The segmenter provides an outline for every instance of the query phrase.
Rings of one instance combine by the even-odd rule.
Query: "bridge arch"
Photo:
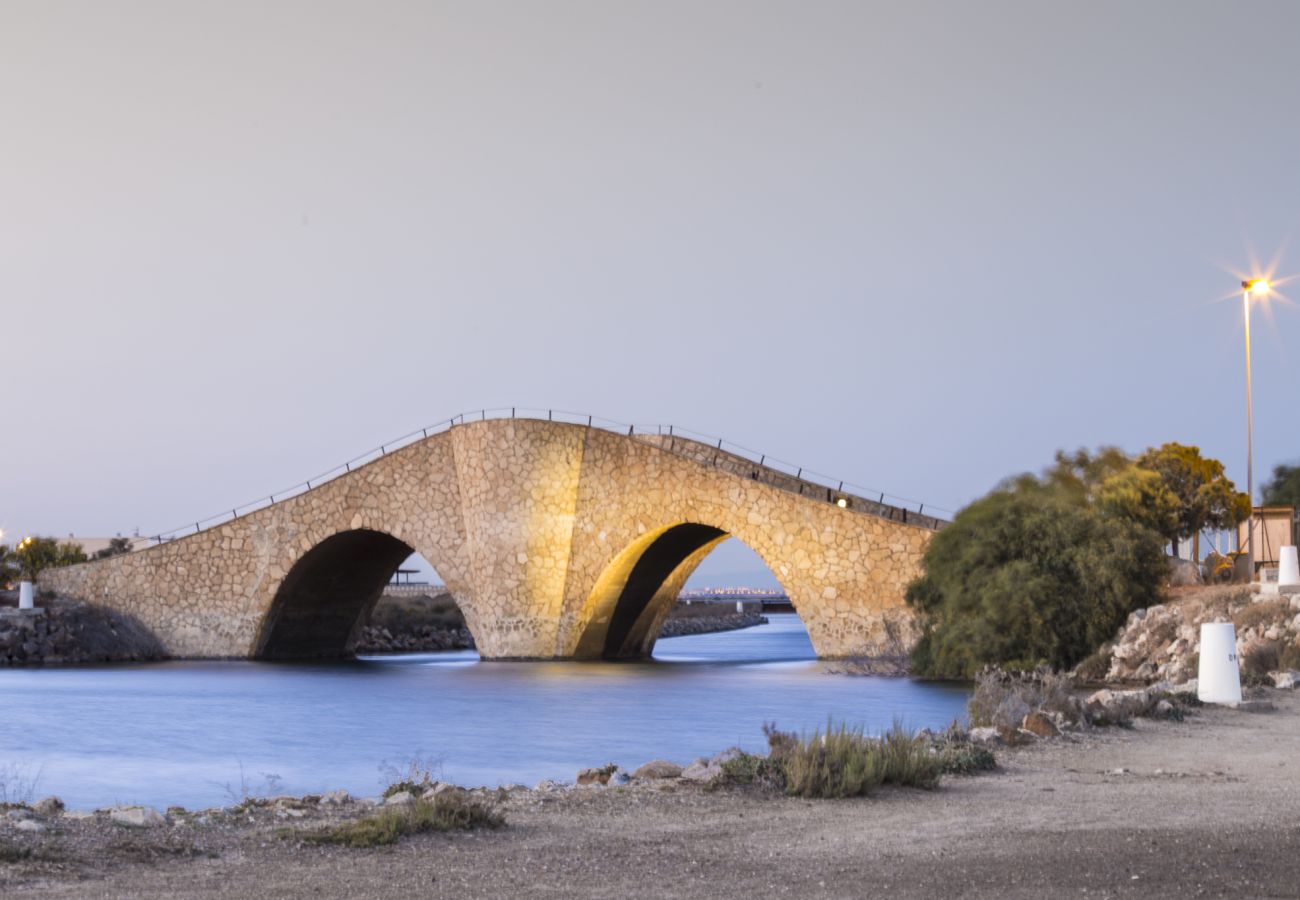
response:
[[[744,539],[718,526],[694,521],[682,521],[648,531],[637,537],[611,560],[598,577],[579,618],[582,623],[574,655],[578,658],[630,659],[650,657],[664,621],[691,575],[714,549],[729,538]],[[761,552],[745,542],[774,574],[775,570]]]
[[[333,533],[317,542],[296,560],[278,586],[258,635],[254,656],[264,659],[300,659],[340,657],[349,653],[359,629],[401,563],[418,551],[405,541],[388,532],[369,528],[354,528]]]

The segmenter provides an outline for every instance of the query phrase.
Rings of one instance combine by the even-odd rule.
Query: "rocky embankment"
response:
[[[0,607],[0,666],[137,661],[164,659],[166,654],[152,633],[130,617],[95,605],[55,599],[47,602],[47,606],[37,613],[19,613],[14,607],[17,603]]]
[[[474,639],[463,622],[437,622],[433,624],[416,624],[408,618],[383,625],[373,624],[362,629],[354,651],[359,654],[422,652],[474,649]],[[767,623],[768,619],[755,610],[737,614],[731,604],[696,604],[675,609],[664,622],[659,637],[664,638],[737,630]]]
[[[1267,683],[1274,674],[1300,669],[1300,595],[1262,595],[1240,586],[1172,589],[1168,602],[1132,613],[1114,640],[1103,646],[1095,656],[1080,666],[1080,676],[1110,682],[1182,682],[1197,676],[1200,630],[1201,623],[1232,622],[1236,628],[1238,657],[1245,682]]]

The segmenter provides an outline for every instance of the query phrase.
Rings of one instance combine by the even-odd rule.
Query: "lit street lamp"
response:
[[[1252,296],[1263,298],[1270,292],[1270,283],[1265,277],[1242,281],[1243,295],[1243,311],[1245,331],[1246,410],[1247,414],[1247,491],[1250,507],[1247,532],[1247,553],[1249,580],[1253,583],[1255,575],[1255,558],[1253,548],[1254,522],[1253,467],[1253,428],[1250,327],[1251,319],[1250,301]]]

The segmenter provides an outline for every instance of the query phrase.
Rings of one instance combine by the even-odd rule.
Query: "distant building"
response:
[[[124,538],[123,534],[112,537],[82,537],[70,534],[65,538],[60,538],[59,543],[78,544],[88,557],[93,557],[97,552],[108,549],[112,540]],[[134,551],[151,545],[151,539],[134,535],[126,537],[130,542],[130,549]]]
[[[1249,524],[1254,536],[1254,555],[1256,565],[1271,567],[1279,565],[1280,547],[1297,544],[1297,508],[1290,506],[1272,506],[1268,507],[1255,507]],[[1247,523],[1243,522],[1238,527],[1238,550],[1245,552],[1248,542]]]

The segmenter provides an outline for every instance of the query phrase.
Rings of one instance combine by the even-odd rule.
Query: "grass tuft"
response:
[[[942,771],[941,761],[930,752],[926,741],[897,724],[877,738],[866,736],[862,729],[828,723],[827,729],[801,737],[777,731],[773,726],[766,727],[771,751],[769,759],[780,767],[787,794],[809,798],[844,798],[870,795],[879,785],[888,784],[929,789],[936,787]]]
[[[449,792],[399,808],[384,809],[372,815],[308,835],[304,839],[310,843],[340,845],[355,848],[368,848],[393,844],[405,836],[423,833],[471,830],[479,828],[497,829],[505,825],[504,816],[490,802]]]

